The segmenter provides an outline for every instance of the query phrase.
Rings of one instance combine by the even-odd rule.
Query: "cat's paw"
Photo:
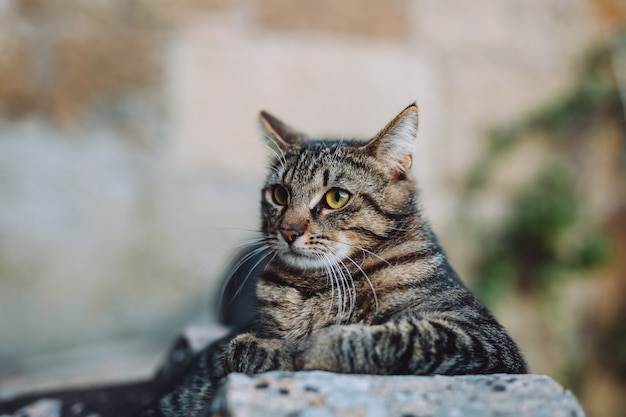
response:
[[[249,374],[255,374],[275,370],[294,371],[294,364],[291,349],[285,341],[278,339],[263,339],[249,333],[239,335],[229,342],[228,346],[224,354],[224,364],[228,372],[237,372]]]
[[[319,370],[333,372],[340,372],[347,373],[352,371],[349,366],[350,365],[341,358],[346,355],[342,353],[342,343],[354,331],[348,326],[334,325],[315,332],[307,339],[300,344],[295,352],[295,365],[297,370]]]

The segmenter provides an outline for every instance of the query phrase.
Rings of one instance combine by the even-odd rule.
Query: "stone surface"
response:
[[[139,408],[154,397],[154,384],[150,382],[128,382],[118,385],[107,385],[96,387],[77,389],[69,389],[36,393],[6,401],[0,401],[0,417],[132,417]]]
[[[547,376],[531,374],[527,375],[411,376],[352,375],[316,371],[312,372],[271,372],[254,376],[230,374],[221,385],[206,415],[214,417],[387,417],[485,416],[490,417],[585,417],[585,413],[575,397]],[[87,388],[39,392],[0,402],[0,417],[132,417],[144,405],[153,401],[177,383],[194,354],[217,335],[218,329],[187,328],[173,346],[168,356],[153,379]]]
[[[427,376],[382,376],[337,374],[325,372],[304,372],[292,373],[273,372],[254,376],[233,373],[227,378],[207,415],[214,417],[381,417],[444,417],[584,417],[585,413],[575,397],[547,376],[537,375]],[[131,417],[141,404],[146,403],[158,390],[149,381],[74,391],[52,392],[29,396],[0,404],[0,417]]]
[[[272,372],[254,376],[235,374],[228,376],[218,391],[207,415],[214,417],[330,417],[334,416],[397,417],[475,416],[512,417],[584,417],[585,413],[575,397],[547,376],[537,375],[424,376],[396,376],[350,375],[316,371],[312,372]],[[195,353],[221,333],[218,329],[190,327],[178,339],[153,379],[136,382],[34,393],[0,403],[0,417],[131,417],[140,408],[171,389],[179,380]]]
[[[234,374],[229,376],[214,403],[210,415],[236,417],[287,416],[291,417],[374,416],[380,417],[391,416],[418,417],[437,416],[560,417],[584,417],[585,413],[574,396],[547,376],[537,375],[438,376],[430,377],[402,376],[370,376],[337,374],[322,372],[280,373],[276,372],[253,376]]]
[[[62,401],[55,399],[40,399],[18,410],[14,414],[14,416],[27,417],[56,417],[61,415]],[[1,417],[9,416],[4,414]]]

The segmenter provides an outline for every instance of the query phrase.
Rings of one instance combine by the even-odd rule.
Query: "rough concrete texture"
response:
[[[574,396],[547,376],[533,375],[434,376],[384,376],[336,374],[325,372],[305,372],[291,373],[273,372],[255,376],[233,374],[226,380],[207,415],[213,417],[353,417],[444,417],[508,417],[584,417],[585,413]],[[0,404],[0,417],[126,417],[131,415],[145,389],[136,385],[123,387],[113,387],[32,398],[18,408],[7,409]]]
[[[440,376],[428,377],[406,376],[372,376],[335,374],[324,372],[281,373],[274,372],[255,376],[236,374],[230,375],[213,405],[211,416],[248,417],[288,417],[377,416],[430,417],[441,416],[556,417],[584,417],[585,413],[575,397],[547,376],[531,375]]]

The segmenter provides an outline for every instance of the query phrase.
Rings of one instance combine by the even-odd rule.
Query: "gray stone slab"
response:
[[[476,416],[503,417],[584,417],[585,413],[576,398],[549,377],[540,375],[507,375],[503,374],[478,376],[395,376],[349,375],[315,371],[291,373],[272,372],[256,376],[233,374],[228,377],[216,398],[210,414],[226,417],[331,417],[335,416],[354,417],[441,417],[446,416],[472,417]]]

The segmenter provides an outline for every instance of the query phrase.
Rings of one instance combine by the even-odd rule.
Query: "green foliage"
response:
[[[497,233],[492,230],[484,237],[485,249],[478,263],[474,283],[476,292],[488,305],[494,305],[505,292],[514,288],[539,293],[545,292],[561,279],[596,267],[607,261],[610,253],[609,241],[598,227],[590,222],[584,202],[576,188],[577,179],[573,162],[561,157],[562,153],[559,157],[552,160],[544,167],[531,184],[514,199],[509,215]],[[609,123],[623,124],[623,111],[618,89],[611,69],[609,53],[603,48],[592,52],[582,66],[578,81],[569,93],[518,122],[491,132],[488,149],[469,174],[465,189],[467,198],[486,184],[495,164],[504,155],[514,151],[516,145],[532,134],[541,133],[541,137],[553,144],[558,154],[559,147],[575,147],[577,142],[596,139],[593,133],[594,127]]]
[[[564,140],[580,134],[598,119],[617,116],[621,117],[621,101],[611,65],[611,55],[606,49],[602,48],[592,51],[583,64],[576,87],[563,97],[529,117],[525,124],[529,128],[545,130],[550,133],[550,137],[559,140]]]
[[[544,169],[527,189],[516,198],[501,231],[496,235],[488,239],[487,248],[477,268],[475,286],[476,292],[489,304],[495,304],[505,290],[513,287],[526,291],[543,292],[559,280],[572,272],[588,270],[604,263],[609,257],[609,247],[608,240],[588,223],[583,203],[576,191],[574,176],[566,165],[552,164]]]
[[[517,143],[534,132],[543,132],[546,139],[556,142],[566,142],[587,134],[590,128],[599,121],[611,119],[623,124],[623,106],[611,65],[611,54],[604,48],[598,48],[590,53],[583,64],[575,86],[567,93],[516,123],[495,129],[489,135],[489,146],[482,158],[469,173],[465,190],[469,194],[485,185],[495,162],[503,155],[512,150]]]

